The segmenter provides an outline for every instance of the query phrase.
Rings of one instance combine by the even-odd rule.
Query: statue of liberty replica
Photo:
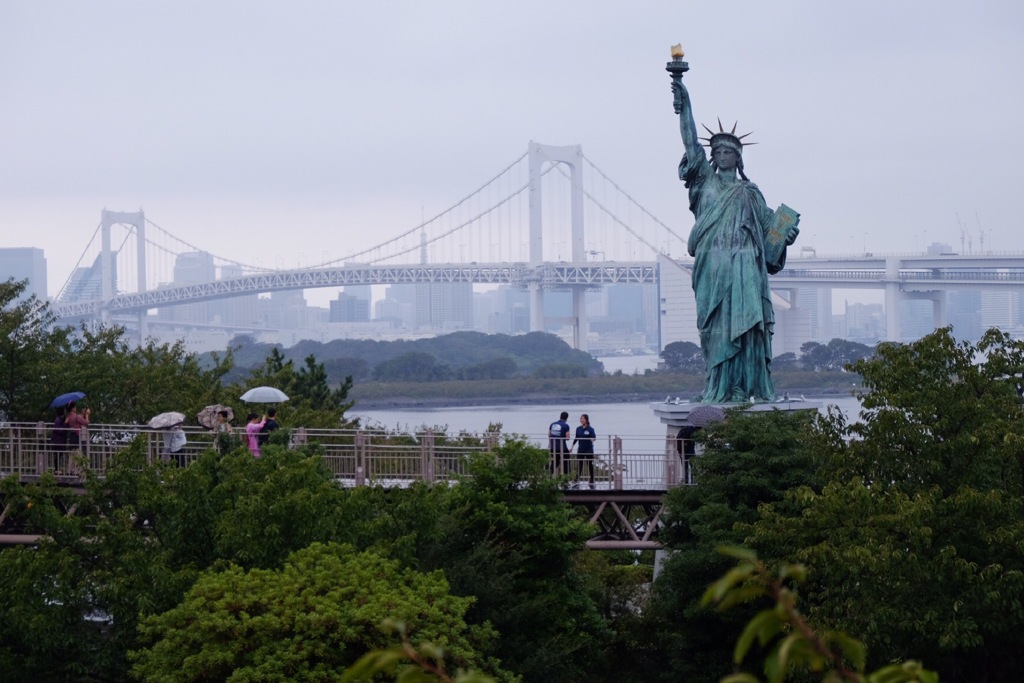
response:
[[[692,275],[700,340],[706,368],[705,387],[697,400],[702,403],[737,403],[774,401],[776,396],[770,372],[774,316],[767,276],[784,269],[787,248],[797,238],[799,215],[784,204],[772,212],[759,189],[744,173],[743,152],[745,135],[737,136],[735,124],[727,133],[718,121],[718,133],[704,126],[710,137],[698,138],[690,97],[681,77],[689,69],[680,46],[672,47],[672,60],[666,67],[672,77],[672,87],[685,153],[679,166],[679,178],[685,182],[695,222],[688,239],[688,252],[695,259]],[[711,154],[709,159],[700,140],[705,142]]]

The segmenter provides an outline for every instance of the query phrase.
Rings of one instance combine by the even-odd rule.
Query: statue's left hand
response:
[[[789,233],[787,239],[787,246],[793,245],[796,240],[799,233],[799,227],[793,227]]]

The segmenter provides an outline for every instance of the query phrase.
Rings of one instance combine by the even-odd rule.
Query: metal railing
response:
[[[270,443],[294,448],[307,448],[320,456],[337,481],[346,486],[380,485],[387,486],[406,486],[414,482],[453,482],[467,475],[466,462],[471,453],[494,450],[502,438],[513,438],[546,445],[546,439],[521,435],[505,436],[495,433],[449,435],[428,430],[408,435],[375,430],[308,429],[300,427],[274,433]],[[224,452],[245,445],[244,432],[226,436],[197,427],[183,427],[187,443],[176,452],[168,452],[167,430],[156,430],[143,425],[93,424],[80,429],[78,446],[65,446],[52,443],[52,426],[46,423],[0,423],[0,477],[15,476],[30,481],[50,472],[63,483],[81,482],[85,469],[103,477],[112,457],[134,443],[141,443],[149,463],[168,460],[186,467],[208,450]],[[609,436],[597,442],[593,458],[582,457],[577,453],[564,454],[558,467],[552,458],[551,469],[554,474],[568,477],[572,486],[588,487],[592,471],[595,489],[662,491],[689,482],[675,439],[663,437],[631,437]]]

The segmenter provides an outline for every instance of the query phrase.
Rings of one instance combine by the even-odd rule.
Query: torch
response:
[[[683,61],[684,53],[681,44],[677,44],[671,47],[671,56],[672,60],[667,63],[665,68],[670,74],[671,80],[674,82],[682,83],[682,78],[684,73],[689,70],[689,66],[687,62]],[[678,116],[680,112],[681,103],[675,102],[675,112]]]

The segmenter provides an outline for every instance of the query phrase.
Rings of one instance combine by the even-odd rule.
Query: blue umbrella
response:
[[[60,395],[53,400],[50,405],[50,408],[60,408],[72,402],[78,401],[86,397],[85,392],[75,391]]]

